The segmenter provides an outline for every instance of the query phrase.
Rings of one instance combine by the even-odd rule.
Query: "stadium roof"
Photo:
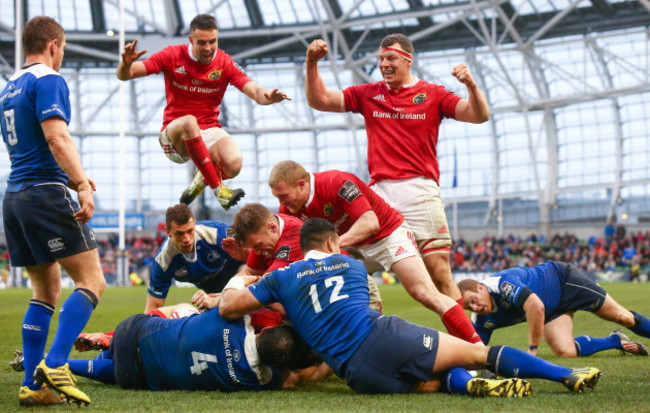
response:
[[[391,32],[403,32],[414,40],[416,51],[472,48],[488,45],[489,33],[503,33],[498,44],[510,43],[531,44],[539,39],[650,25],[650,0],[468,0],[263,0],[241,0],[125,0],[125,26],[128,38],[145,38],[154,43],[158,37],[164,43],[185,42],[189,23],[196,14],[205,13],[216,15],[220,29],[220,44],[242,64],[291,61],[303,59],[306,44],[316,36],[334,40],[339,55],[349,58],[361,58],[378,45],[381,38]],[[14,66],[14,37],[16,8],[22,8],[23,21],[40,14],[49,15],[62,22],[69,38],[65,66],[116,66],[118,61],[119,0],[0,0],[0,65],[6,73]]]

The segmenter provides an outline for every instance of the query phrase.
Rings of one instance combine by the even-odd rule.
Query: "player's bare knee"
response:
[[[577,355],[577,351],[575,347],[576,346],[567,346],[565,347],[551,347],[552,350],[555,355],[559,357],[567,358],[576,357]]]
[[[192,115],[186,115],[175,120],[174,128],[178,128],[181,135],[184,140],[192,139],[200,134],[200,130],[197,119]]]
[[[228,157],[224,160],[224,164],[222,167],[223,172],[230,178],[232,178],[238,175],[243,165],[243,160],[241,154]]]

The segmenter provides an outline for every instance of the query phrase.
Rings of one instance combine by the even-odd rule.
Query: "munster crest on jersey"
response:
[[[413,99],[413,103],[416,104],[423,104],[426,98],[426,93],[418,93]]]
[[[334,212],[334,207],[332,203],[330,202],[331,203],[327,203],[324,207],[324,212],[325,216],[331,216]]]
[[[211,80],[218,80],[221,76],[222,72],[223,71],[219,69],[211,71],[208,75],[208,78]]]

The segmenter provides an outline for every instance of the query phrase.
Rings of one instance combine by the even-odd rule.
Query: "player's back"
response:
[[[147,333],[147,326],[142,329],[138,343],[150,388],[154,390],[174,389],[231,391],[273,389],[281,386],[281,378],[278,370],[259,364],[259,357],[255,348],[255,335],[248,316],[243,319],[227,320],[219,316],[218,307],[205,313],[175,320],[152,318],[150,323],[161,323],[165,325],[152,328],[153,333]]]
[[[562,290],[564,283],[564,274],[562,268],[553,261],[531,267],[516,267],[504,270],[494,275],[501,277],[500,287],[503,294],[507,292],[507,284],[516,286],[523,285],[527,286],[531,291],[537,295],[544,304],[547,317],[557,308],[561,301]]]
[[[339,254],[330,255],[311,250],[304,259],[287,267],[275,271],[251,287],[251,292],[263,303],[271,302],[275,299],[283,305],[289,319],[296,330],[307,343],[320,354],[331,368],[338,373],[341,366],[355,351],[371,330],[374,318],[381,315],[369,308],[369,297],[366,270],[362,263],[352,258]]]
[[[68,123],[70,119],[69,92],[65,81],[57,72],[43,64],[34,64],[22,69],[14,74],[0,94],[0,123],[4,141],[7,147],[11,161],[12,169],[9,177],[7,190],[11,192],[20,191],[26,186],[47,182],[67,184],[67,176],[58,165],[51,152],[40,123],[51,116],[58,116]]]

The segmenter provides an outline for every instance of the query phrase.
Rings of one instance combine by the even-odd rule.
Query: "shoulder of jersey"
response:
[[[22,69],[15,73],[10,79],[10,81],[16,79],[26,73],[30,73],[37,78],[40,78],[49,75],[53,75],[60,76],[62,75],[44,64],[37,64],[29,67],[25,69]]]

